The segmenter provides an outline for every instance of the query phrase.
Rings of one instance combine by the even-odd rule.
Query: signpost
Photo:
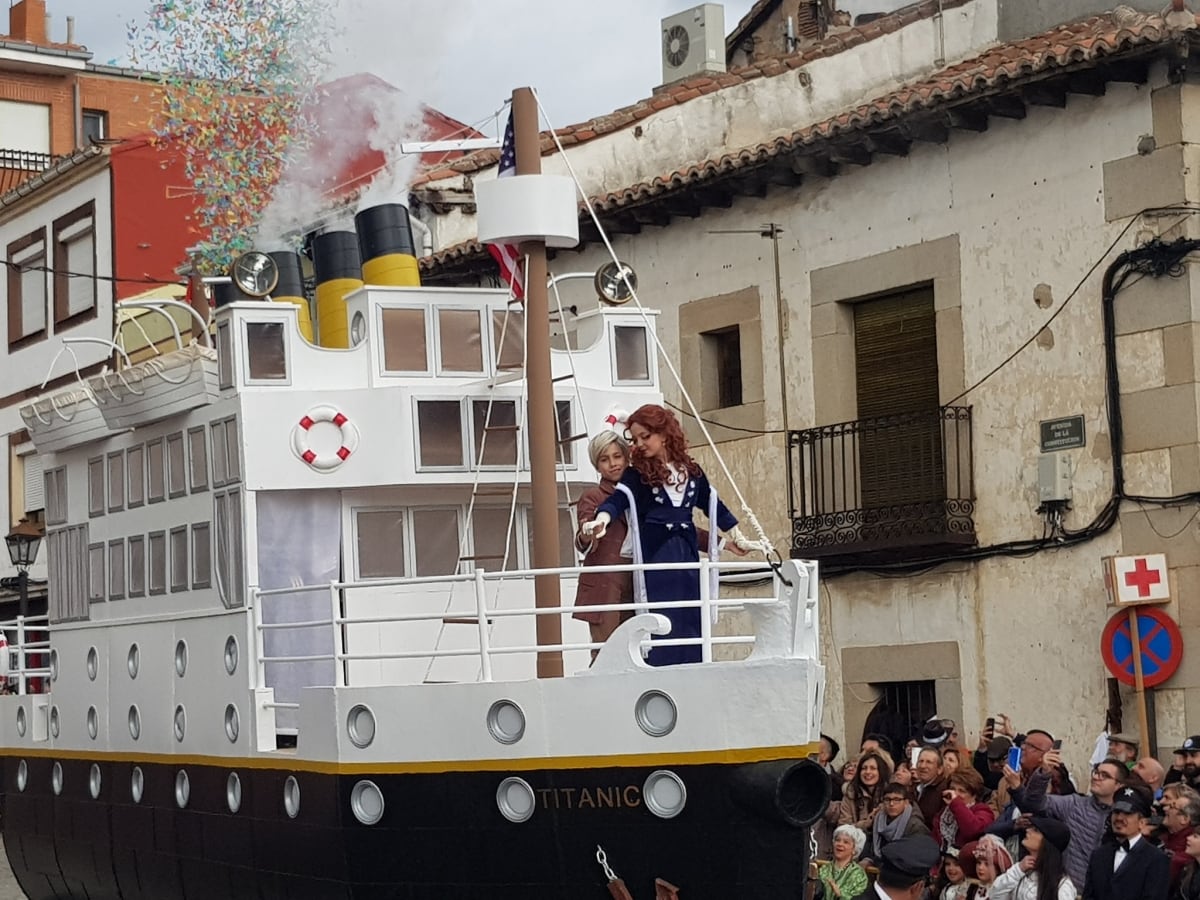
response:
[[[1086,443],[1085,418],[1081,415],[1077,415],[1058,419],[1046,420],[1039,422],[1041,452],[1046,453],[1083,447]]]

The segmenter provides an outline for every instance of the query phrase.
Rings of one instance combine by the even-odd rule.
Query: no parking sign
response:
[[[1136,686],[1134,666],[1134,643],[1131,632],[1130,617],[1136,617],[1137,640],[1145,688],[1155,687],[1169,679],[1179,667],[1183,653],[1183,641],[1179,630],[1173,619],[1160,609],[1151,606],[1120,611],[1111,617],[1102,635],[1101,650],[1106,667],[1119,680],[1127,685]]]

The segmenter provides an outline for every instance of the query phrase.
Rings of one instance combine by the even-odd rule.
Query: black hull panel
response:
[[[142,763],[145,787],[141,804],[131,800],[132,763],[102,762],[100,797],[92,799],[89,789],[90,760],[62,760],[63,790],[57,797],[51,789],[53,759],[29,758],[26,790],[17,791],[17,758],[4,759],[4,842],[14,874],[31,900],[449,900],[486,897],[490,900],[602,900],[610,895],[595,855],[599,844],[636,898],[653,897],[656,876],[679,886],[685,900],[776,900],[801,896],[809,833],[749,805],[731,788],[737,766],[703,765],[672,767],[687,787],[687,805],[675,819],[661,820],[647,809],[640,792],[650,767],[516,772],[537,791],[537,808],[528,821],[515,825],[499,814],[495,795],[505,772],[332,776],[314,772],[186,766],[191,794],[184,810],[176,805],[176,766]],[[382,789],[387,805],[380,823],[361,825],[351,812],[350,790],[365,777]],[[301,802],[298,816],[289,818],[282,799],[288,775],[298,778]],[[240,810],[230,814],[226,800],[226,780],[236,770],[243,786]]]

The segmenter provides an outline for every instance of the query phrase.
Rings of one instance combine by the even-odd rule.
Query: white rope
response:
[[[635,287],[621,271],[623,279],[631,294],[631,298],[654,341],[659,358],[664,362],[673,377],[686,405],[694,417],[721,470],[731,486],[748,523],[755,531],[763,544],[764,553],[769,556],[776,551],[754,512],[749,505],[720,452],[716,446],[698,408],[686,388],[678,371],[658,336],[650,317],[642,304]],[[536,90],[533,94],[542,118],[546,123],[548,131],[558,150],[559,156],[566,167],[611,259],[620,266],[618,255],[601,223],[592,201],[587,194],[545,109]]]
[[[583,400],[573,356],[570,339],[566,326],[565,314],[557,282],[551,279],[560,327],[562,327],[567,360],[570,371],[576,405],[581,417],[584,409]],[[570,483],[566,465],[565,454],[562,443],[563,435],[558,433],[559,443],[558,463],[562,476],[565,499],[570,510],[573,502],[570,489]],[[560,426],[555,405],[555,425],[557,430]],[[584,428],[590,436],[592,430],[586,422]],[[579,523],[576,518],[576,530]]]

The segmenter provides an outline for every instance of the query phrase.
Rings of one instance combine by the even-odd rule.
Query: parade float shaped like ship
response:
[[[272,300],[226,302],[173,351],[36,399],[21,411],[45,467],[50,619],[6,627],[20,663],[20,694],[0,697],[4,845],[14,872],[28,897],[145,900],[252,898],[536,898],[572,900],[610,896],[597,847],[636,897],[649,897],[658,877],[678,887],[684,900],[798,897],[806,875],[810,824],[826,809],[828,779],[807,756],[817,749],[824,671],[819,661],[816,565],[786,561],[760,597],[721,602],[707,590],[709,561],[702,561],[702,621],[720,607],[721,627],[704,626],[702,664],[648,668],[641,647],[667,620],[646,612],[621,625],[589,668],[587,627],[569,617],[577,564],[570,551],[571,513],[559,510],[565,559],[551,574],[568,608],[537,608],[528,551],[529,487],[522,310],[504,290],[421,288],[402,206],[361,212],[357,234],[333,232],[314,241],[321,346],[313,343],[295,260],[276,254],[281,273]],[[561,504],[595,481],[586,457],[586,430],[613,409],[661,400],[653,356],[653,318],[636,308],[605,305],[579,317],[569,352],[551,353]],[[558,645],[538,644],[536,621],[552,621],[564,629]],[[567,677],[536,677],[535,664],[562,654]],[[753,622],[751,635],[728,634],[730,618]]]

